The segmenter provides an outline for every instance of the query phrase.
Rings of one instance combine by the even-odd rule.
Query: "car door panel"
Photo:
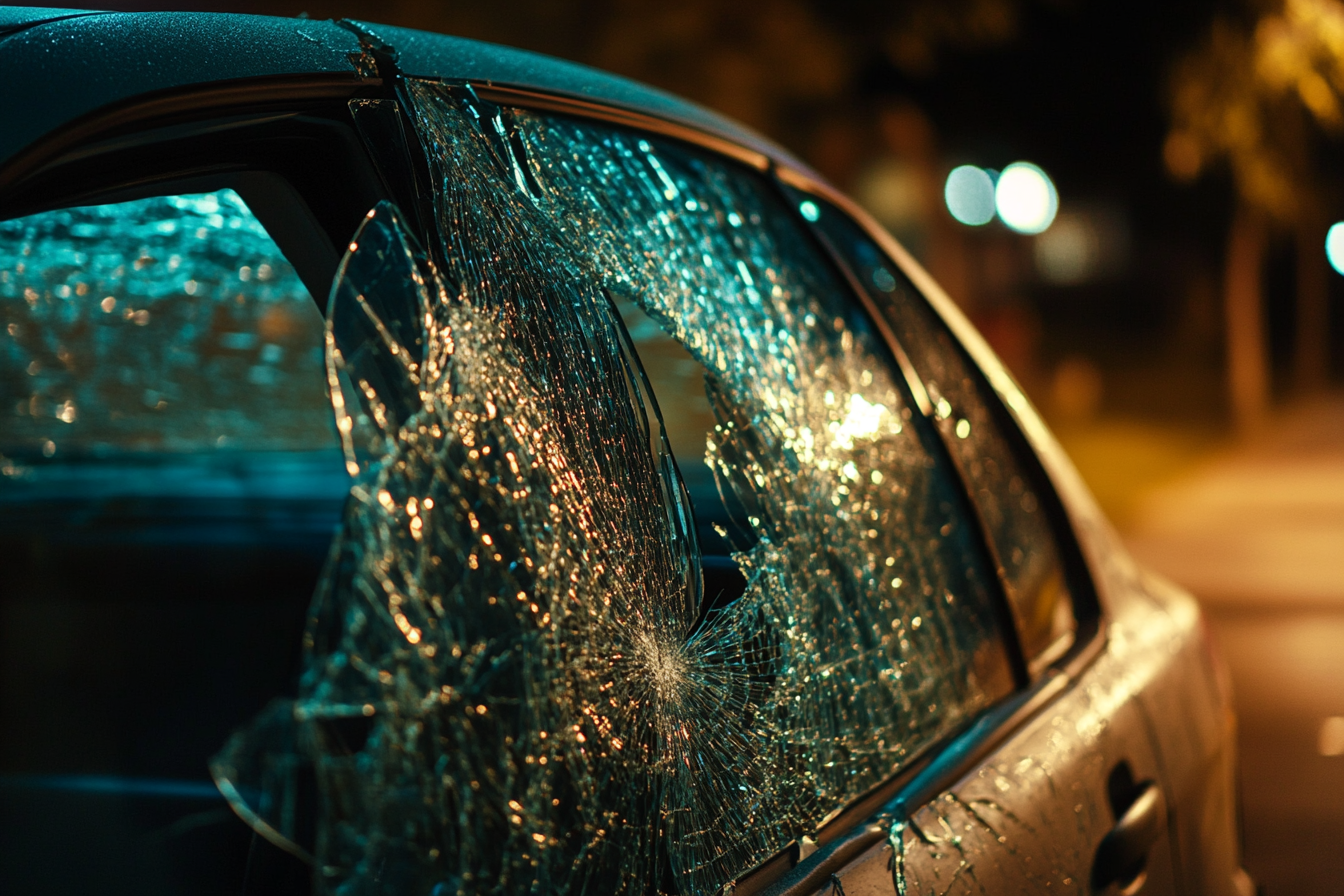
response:
[[[904,819],[897,817],[891,841],[878,845],[835,876],[846,896],[867,893],[979,893],[1092,892],[1091,877],[1098,846],[1116,823],[1107,782],[1117,766],[1127,762],[1135,782],[1163,780],[1135,695],[1144,682],[1131,663],[1133,657],[1126,644],[1109,645],[1082,677],[999,746],[985,762]],[[1127,891],[1155,894],[1176,893],[1171,845],[1161,835],[1147,854],[1142,889]],[[893,843],[899,841],[902,856],[894,862]],[[1099,892],[1122,892],[1119,887]]]

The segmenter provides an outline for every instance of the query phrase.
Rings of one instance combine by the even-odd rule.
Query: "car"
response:
[[[675,893],[1249,893],[1236,831],[1234,732],[1228,684],[1193,598],[1133,562],[1030,402],[962,313],[903,248],[797,157],[715,113],[618,77],[518,50],[372,23],[193,13],[116,13],[12,8],[0,11],[0,314],[6,329],[0,363],[0,540],[4,545],[0,888],[6,892]]]

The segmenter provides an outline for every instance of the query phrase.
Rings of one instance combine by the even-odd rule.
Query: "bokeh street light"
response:
[[[945,183],[944,196],[948,211],[957,221],[970,226],[980,226],[988,223],[997,215],[1007,227],[1019,233],[1040,234],[1049,228],[1058,210],[1058,194],[1052,181],[1041,168],[1028,162],[1013,162],[999,173],[972,165],[958,166],[950,172]]]
[[[978,226],[986,224],[993,219],[995,212],[995,184],[989,173],[981,168],[970,165],[962,165],[952,170],[946,181],[944,195],[948,210],[955,219],[964,224]]]
[[[1058,194],[1052,181],[1040,167],[1027,162],[1015,162],[1002,169],[995,188],[995,206],[999,216],[1010,229],[1027,234],[1038,234],[1046,230],[1053,221],[1058,210]]]
[[[1325,247],[1328,261],[1337,272],[1344,274],[1344,222],[1337,222],[1330,227],[1326,235]]]

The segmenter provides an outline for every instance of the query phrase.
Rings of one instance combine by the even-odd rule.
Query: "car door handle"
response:
[[[1097,850],[1093,870],[1092,881],[1094,889],[1101,890],[1113,883],[1128,884],[1135,881],[1141,873],[1148,853],[1165,831],[1167,819],[1167,806],[1161,787],[1152,781],[1142,785],[1138,795],[1118,819],[1116,825],[1102,840]]]

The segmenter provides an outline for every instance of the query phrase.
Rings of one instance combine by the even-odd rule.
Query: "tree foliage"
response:
[[[1164,159],[1172,176],[1189,181],[1220,160],[1228,161],[1240,198],[1282,222],[1296,219],[1318,183],[1312,151],[1318,134],[1338,135],[1344,128],[1341,94],[1344,89],[1344,5],[1336,0],[1278,0],[1249,20],[1240,21],[1224,16],[1215,19],[1204,42],[1177,63],[1171,85],[1171,129],[1164,147]]]

